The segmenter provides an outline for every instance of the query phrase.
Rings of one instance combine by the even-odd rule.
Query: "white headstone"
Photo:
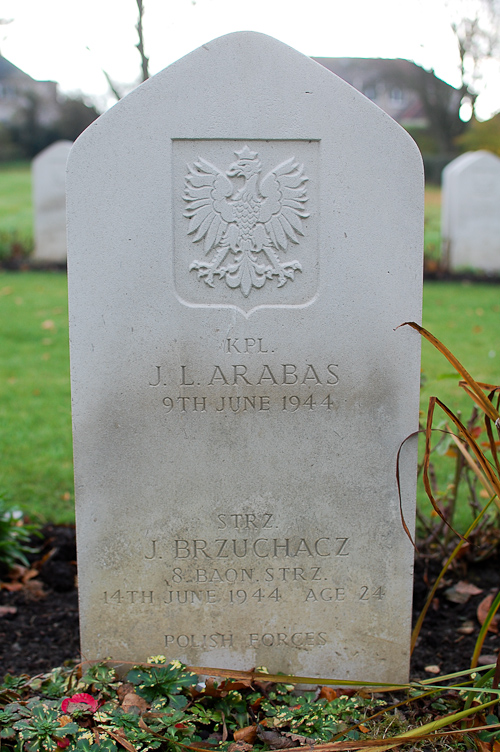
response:
[[[443,256],[450,269],[455,270],[470,268],[490,273],[500,273],[500,158],[492,153],[482,150],[462,155],[448,164],[443,171],[442,180],[442,228]]]
[[[69,270],[74,438],[82,646],[85,659],[145,660],[149,654],[164,654],[192,665],[246,669],[257,666],[293,674],[403,682],[408,676],[413,550],[400,521],[395,459],[401,443],[418,425],[420,340],[415,332],[398,324],[420,318],[423,232],[423,172],[418,149],[403,129],[359,93],[317,63],[268,36],[245,31],[210,42],[146,82],[90,126],[72,149],[68,178]],[[416,475],[416,443],[411,439],[402,451],[403,509],[410,528],[413,523]]]
[[[33,192],[35,245],[33,257],[36,261],[63,263],[67,261],[65,181],[67,160],[72,146],[72,141],[62,140],[52,144],[37,155],[32,162],[32,176]]]

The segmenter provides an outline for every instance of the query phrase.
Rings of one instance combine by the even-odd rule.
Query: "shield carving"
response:
[[[303,306],[311,302],[316,293],[318,281],[317,198],[318,142],[294,140],[265,141],[199,140],[179,140],[173,141],[175,234],[174,273],[176,291],[181,301],[190,306],[229,306],[239,309],[246,317],[260,307]]]

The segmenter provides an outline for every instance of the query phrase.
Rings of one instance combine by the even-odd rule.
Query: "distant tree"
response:
[[[460,117],[460,110],[463,98],[462,92],[451,87],[444,82],[431,71],[418,68],[416,74],[415,86],[421,98],[429,124],[429,128],[437,142],[440,152],[444,154],[453,154],[456,149],[454,140],[466,130],[467,125]]]
[[[463,151],[472,151],[482,149],[487,150],[500,156],[500,113],[486,121],[481,122],[474,118],[471,121],[470,126],[466,132],[456,140],[458,145]]]
[[[59,119],[49,125],[44,124],[41,120],[39,112],[40,103],[35,93],[28,93],[28,104],[18,113],[14,122],[7,127],[9,137],[8,141],[11,145],[22,158],[31,159],[42,150],[54,142],[63,139],[74,141],[87,126],[100,115],[95,108],[86,104],[80,98],[67,98],[61,102]],[[5,151],[7,150],[7,135],[4,133]]]
[[[450,9],[452,18],[451,26],[456,38],[458,49],[461,86],[462,104],[468,103],[470,107],[470,114],[474,117],[476,101],[480,93],[480,82],[483,76],[485,61],[500,57],[500,0],[458,0],[453,0]]]
[[[46,125],[41,122],[40,111],[40,101],[35,92],[26,92],[25,97],[27,101],[26,105],[18,111],[15,118],[8,126],[13,144],[17,147],[25,158],[31,159],[39,152],[59,138],[57,132],[55,125]]]
[[[68,97],[61,103],[60,110],[60,117],[55,127],[59,139],[65,139],[73,141],[100,115],[94,106],[87,105],[81,98],[72,98]]]

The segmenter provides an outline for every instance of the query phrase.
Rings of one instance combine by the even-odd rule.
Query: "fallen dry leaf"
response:
[[[444,594],[448,601],[460,604],[464,604],[473,596],[481,594],[483,590],[470,583],[464,581],[460,581],[453,586],[445,590]]]
[[[300,735],[290,732],[282,732],[284,736],[288,737],[294,742],[296,746],[299,745],[311,745],[315,744],[315,739]]]
[[[461,634],[468,635],[473,633],[476,628],[474,623],[469,620],[467,620],[463,622],[463,624],[456,630]]]
[[[485,665],[495,664],[497,660],[498,656],[495,654],[481,654],[478,659],[478,665],[487,666]]]
[[[131,692],[135,692],[135,686],[131,683],[125,682],[119,685],[117,689],[117,695],[120,702],[121,703],[126,695]]]
[[[435,674],[437,674],[436,675],[440,673],[440,667],[437,665],[429,665],[424,668],[424,669],[426,673]]]
[[[214,678],[210,677],[206,679],[205,688],[202,693],[195,693],[198,694],[202,694],[213,697],[225,697],[229,691],[243,689],[253,686],[251,679],[246,679],[235,681],[233,681],[226,679],[217,685]]]
[[[108,728],[104,729],[100,728],[99,731],[104,732],[116,741],[128,751],[126,752],[137,752],[136,747],[133,746],[126,738],[123,731],[120,729],[113,731]]]
[[[146,711],[149,707],[149,706],[145,699],[140,696],[134,692],[128,692],[124,697],[122,701],[122,708],[124,712],[130,712],[132,708],[136,708],[142,713]]]
[[[17,608],[12,606],[0,606],[0,617],[3,617],[9,615],[13,615],[17,613]]]
[[[252,745],[247,743],[243,741],[239,741],[229,744],[227,752],[247,752],[253,748]]]
[[[243,741],[251,745],[255,742],[257,735],[257,725],[251,725],[235,730],[233,733],[234,740],[237,742]]]
[[[283,734],[276,731],[268,730],[264,730],[261,726],[258,729],[258,735],[261,740],[267,744],[268,744],[271,749],[283,749],[295,747],[295,742]]]
[[[489,743],[481,741],[477,736],[478,735],[474,735],[474,743],[478,752],[491,752],[491,746]]]
[[[0,588],[12,592],[17,592],[25,589],[31,597],[44,597],[43,584],[38,580],[34,580],[39,576],[39,571],[34,568],[30,568],[20,565],[14,565],[9,572],[10,582],[1,582]]]
[[[323,698],[330,702],[338,697],[336,690],[332,687],[328,686],[323,686],[320,691],[319,698]]]
[[[477,618],[480,624],[483,625],[487,617],[489,611],[494,599],[494,595],[490,594],[483,599],[480,603],[477,609]],[[493,618],[487,630],[496,633],[498,632],[498,627],[500,618],[497,613]]]
[[[40,599],[46,597],[47,594],[44,589],[43,584],[40,580],[35,579],[30,581],[26,582],[23,589],[30,598],[35,599]]]
[[[0,587],[3,589],[7,590],[9,592],[16,592],[22,590],[23,586],[21,583],[17,582],[13,583],[1,583]]]
[[[456,592],[466,593],[472,596],[481,594],[484,590],[471,583],[464,581],[459,581],[456,586]]]

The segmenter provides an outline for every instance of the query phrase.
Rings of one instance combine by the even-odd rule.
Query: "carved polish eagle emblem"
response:
[[[262,288],[266,281],[276,278],[278,288],[283,286],[303,268],[298,261],[283,261],[279,256],[286,253],[290,243],[299,244],[299,237],[304,235],[302,220],[308,217],[305,206],[308,199],[304,169],[293,157],[281,163],[261,178],[262,165],[258,153],[246,146],[235,152],[237,159],[225,172],[201,157],[188,167],[189,173],[185,178],[185,190],[184,199],[187,205],[184,215],[189,221],[188,233],[194,243],[200,243],[207,257],[206,261],[194,260],[189,267],[190,271],[196,271],[198,278],[212,288],[216,276],[231,288],[240,288],[242,294],[247,298],[253,288]]]

